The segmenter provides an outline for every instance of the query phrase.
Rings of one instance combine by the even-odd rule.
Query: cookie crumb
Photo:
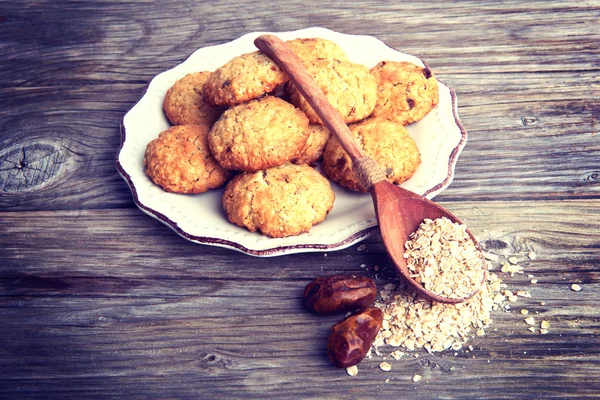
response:
[[[356,365],[346,368],[346,371],[349,376],[356,376],[358,373],[358,369]]]
[[[548,330],[546,329],[540,329],[540,334],[547,334],[548,332]]]
[[[532,326],[528,328],[529,331],[533,333],[535,332],[536,328]]]
[[[535,324],[535,320],[534,317],[529,317],[524,319],[525,323],[529,325],[533,325]]]
[[[536,284],[538,283],[538,279],[531,279],[530,282],[532,284]]]
[[[528,258],[532,260],[535,260],[537,257],[536,253],[532,251],[531,250],[528,254]]]
[[[515,265],[519,262],[518,261],[517,257],[513,256],[511,257],[509,257],[508,260],[509,263]]]
[[[526,309],[521,309],[520,312],[522,315],[528,315],[529,313],[530,312]]]
[[[420,375],[416,374],[412,377],[412,381],[416,383],[417,382],[419,382],[422,378],[422,376]]]
[[[577,292],[582,290],[582,287],[580,285],[576,284],[572,284],[571,286],[571,290],[575,291]]]

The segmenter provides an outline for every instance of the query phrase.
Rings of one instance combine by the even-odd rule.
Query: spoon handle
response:
[[[296,55],[277,37],[273,35],[262,35],[255,39],[254,43],[256,47],[265,53],[279,65],[287,74],[298,90],[304,97],[316,113],[326,125],[332,133],[336,134],[340,141],[344,149],[348,154],[353,162],[364,157],[352,133],[337,110],[331,105],[323,92],[317,85],[314,80],[308,73]]]

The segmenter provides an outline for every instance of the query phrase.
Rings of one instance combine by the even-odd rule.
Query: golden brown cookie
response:
[[[239,226],[244,226],[252,232],[259,231],[268,236],[277,238],[295,235],[306,232],[313,226],[324,219],[333,206],[335,195],[330,186],[329,181],[314,169],[306,165],[296,165],[287,163],[283,165],[252,173],[245,173],[237,175],[227,185],[222,198],[223,207],[230,221]]]
[[[283,164],[295,157],[306,142],[308,135],[308,121],[305,115],[291,104],[273,96],[268,96],[229,108],[214,125],[209,134],[209,143],[211,151],[215,158],[224,168],[252,172]]]
[[[204,99],[213,106],[233,106],[257,98],[274,90],[280,85],[288,81],[288,77],[278,65],[262,52],[258,51],[237,56],[211,74],[203,87]]]
[[[300,38],[291,40],[285,42],[288,47],[296,54],[301,61],[306,62],[321,58],[323,59],[334,60],[348,61],[348,57],[339,45],[329,40],[318,38]]]
[[[309,134],[306,143],[295,158],[291,161],[296,164],[309,164],[315,162],[321,158],[326,144],[331,136],[329,129],[325,125],[311,124],[308,127]]]
[[[212,125],[219,117],[222,111],[209,105],[203,100],[202,91],[202,87],[211,73],[209,72],[196,72],[188,74],[176,82],[167,92],[163,102],[163,108],[168,119],[174,125],[203,124]]]
[[[366,67],[345,61],[318,59],[306,64],[306,69],[315,80],[316,84],[320,87],[333,107],[339,112],[346,123],[350,123],[362,120],[371,114],[377,101],[377,84],[375,78]],[[323,124],[320,119],[294,85],[290,83],[289,88],[291,101],[308,116],[311,123]]]
[[[382,61],[370,70],[376,78],[378,83],[378,99],[377,104],[372,115],[396,121],[404,125],[418,121],[431,111],[439,102],[438,83],[431,70],[408,62],[398,62]]]
[[[160,133],[159,137],[151,141],[147,146],[144,157],[145,173],[154,183],[162,187],[165,191],[179,193],[200,193],[222,186],[230,176],[230,172],[222,168],[211,155],[208,147],[207,138],[210,127],[205,125],[181,125],[172,127]]]
[[[376,118],[370,118],[364,121],[349,126],[365,155],[369,156],[379,163],[386,171],[387,181],[396,184],[400,184],[412,176],[421,162],[418,148],[406,128],[402,125],[392,121]],[[329,178],[354,191],[367,191],[359,182],[357,177],[352,169],[352,161],[342,147],[336,136],[332,136],[328,142],[323,155],[323,171]]]

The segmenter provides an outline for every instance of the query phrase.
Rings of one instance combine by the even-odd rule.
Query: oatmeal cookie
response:
[[[322,59],[348,61],[348,57],[339,45],[329,40],[318,38],[299,38],[291,40],[285,42],[288,47],[297,55],[300,60],[306,63],[316,59]]]
[[[321,88],[332,106],[339,112],[346,123],[350,123],[362,120],[371,114],[377,101],[377,84],[375,78],[366,67],[345,61],[318,59],[306,64],[306,69],[315,80],[317,85]],[[292,103],[305,112],[311,123],[324,124],[294,85],[290,83],[288,87]]]
[[[439,94],[437,81],[430,69],[407,62],[398,62],[382,61],[371,69],[371,73],[376,77],[378,86],[378,100],[372,115],[395,121],[405,125],[418,121],[431,111],[439,103]]]
[[[145,173],[153,182],[169,192],[192,194],[199,193],[222,186],[230,176],[230,172],[222,168],[211,156],[206,138],[211,126],[205,125],[181,125],[172,127],[160,133],[159,137],[151,141],[147,146],[144,157]]]
[[[324,219],[333,206],[335,195],[330,186],[329,181],[314,169],[306,165],[296,165],[287,163],[283,165],[252,173],[245,173],[237,175],[227,185],[222,198],[223,207],[229,220],[236,225],[245,227],[252,232],[259,231],[265,235],[277,238],[295,235],[306,232],[313,226]]]
[[[296,164],[309,164],[315,162],[320,159],[324,150],[325,146],[331,135],[331,134],[327,127],[323,125],[311,124],[308,127],[309,134],[306,143],[295,158],[291,161]]]
[[[237,56],[211,74],[203,86],[204,99],[213,106],[233,106],[257,98],[274,90],[280,85],[288,81],[287,74],[263,52],[258,51]]]
[[[214,157],[224,168],[248,172],[252,172],[280,165],[294,158],[305,144],[309,133],[307,129],[308,123],[306,116],[292,105],[276,97],[267,96],[228,109],[214,125],[209,134],[209,145]]]
[[[176,82],[167,92],[163,102],[163,108],[166,115],[172,125],[204,124],[211,125],[219,118],[222,111],[209,105],[203,100],[202,91],[202,87],[211,73],[209,72],[197,72],[188,74]]]
[[[392,121],[376,118],[369,119],[349,126],[364,153],[372,158],[385,168],[387,181],[394,184],[399,184],[408,179],[412,176],[421,162],[418,148],[406,128],[402,125]],[[342,147],[336,136],[332,136],[328,142],[323,155],[323,171],[329,178],[354,191],[366,191],[359,181],[352,169],[352,161]]]

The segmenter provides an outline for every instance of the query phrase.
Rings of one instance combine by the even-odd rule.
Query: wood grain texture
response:
[[[600,393],[600,144],[598,129],[600,117],[600,3],[596,1],[416,1],[399,3],[374,1],[342,2],[331,0],[263,4],[252,0],[151,2],[146,0],[58,1],[5,0],[0,3],[0,203],[0,398],[296,398],[593,398]],[[460,119],[470,135],[451,186],[436,198],[469,226],[485,248],[503,258],[517,256],[526,274],[501,275],[510,288],[531,290],[532,298],[520,298],[510,312],[497,312],[488,334],[472,339],[473,351],[450,352],[391,360],[392,372],[380,371],[381,356],[365,360],[354,379],[331,366],[325,356],[326,337],[337,316],[316,316],[303,310],[300,297],[304,286],[319,274],[360,273],[374,277],[380,286],[396,277],[378,233],[366,241],[366,252],[355,246],[340,251],[258,259],[223,249],[190,243],[134,207],[130,190],[116,172],[115,161],[120,141],[120,119],[139,100],[152,77],[180,63],[199,47],[224,43],[254,31],[286,31],[317,25],[344,33],[374,35],[393,48],[424,58],[439,79],[457,92]],[[539,323],[543,317],[551,323],[548,335],[530,334],[518,309],[527,307]],[[417,385],[410,380],[416,372],[424,377]],[[581,293],[570,290],[572,282],[583,286]],[[534,261],[526,256],[531,250],[538,255]],[[530,273],[539,283],[530,284]]]
[[[517,255],[526,274],[513,277],[501,274],[510,289],[528,289],[533,297],[518,300],[510,313],[496,312],[488,335],[472,340],[473,352],[442,353],[392,361],[393,371],[387,374],[378,369],[381,356],[365,360],[352,380],[341,371],[331,367],[323,354],[328,330],[339,317],[313,315],[302,309],[301,296],[304,286],[319,274],[356,273],[372,276],[380,287],[396,277],[378,235],[367,241],[367,251],[357,251],[358,245],[326,256],[318,253],[263,259],[234,256],[230,251],[192,244],[149,218],[138,219],[136,210],[11,213],[0,215],[5,264],[0,275],[0,286],[3,327],[0,331],[0,380],[17,384],[0,385],[7,394],[21,393],[31,397],[50,395],[76,397],[84,391],[102,396],[127,393],[202,396],[207,385],[213,397],[235,397],[234,392],[258,398],[275,389],[278,397],[313,397],[368,398],[416,388],[410,378],[417,372],[430,382],[418,387],[418,396],[485,397],[564,395],[592,396],[599,386],[590,381],[600,373],[600,340],[598,322],[600,263],[597,237],[588,233],[600,229],[597,201],[495,202],[453,202],[443,204],[464,218],[488,250],[502,257]],[[527,307],[537,320],[546,319],[552,324],[549,335],[530,334],[518,309]],[[570,284],[577,282],[584,288],[581,292],[570,291]],[[575,216],[587,215],[592,222],[584,225]],[[533,274],[540,281],[532,286],[527,274]],[[539,255],[534,261],[526,256],[531,250]],[[170,257],[160,254],[170,247]],[[524,211],[514,215],[514,207]],[[306,382],[312,382],[307,393]]]

